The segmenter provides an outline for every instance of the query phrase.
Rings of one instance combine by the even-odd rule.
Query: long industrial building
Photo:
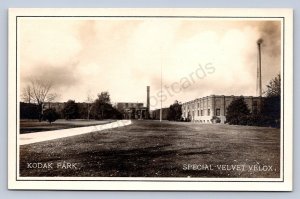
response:
[[[235,96],[215,95],[211,95],[205,97],[199,98],[182,104],[182,115],[183,119],[187,119],[194,122],[207,123],[216,123],[217,121],[221,123],[226,123],[226,112],[227,108],[234,99],[241,97],[242,96]],[[262,97],[243,96],[246,103],[251,113],[255,113],[259,111],[261,106]]]
[[[182,115],[183,119],[187,119],[195,122],[206,123],[212,123],[216,122],[225,123],[226,121],[226,112],[227,108],[233,100],[241,96],[236,96],[230,95],[232,96],[218,95],[211,95],[205,97],[199,98],[182,104]],[[244,96],[244,99],[251,113],[255,113],[261,109],[262,95],[262,83],[261,58],[262,60],[261,53],[261,49],[263,41],[261,38],[257,42],[257,70],[256,93],[257,97],[249,96]]]

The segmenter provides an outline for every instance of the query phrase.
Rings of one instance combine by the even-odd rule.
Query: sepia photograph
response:
[[[11,9],[9,22],[10,28],[9,83],[9,180],[13,189],[37,189],[151,190],[291,190],[292,177],[292,143],[292,11],[287,9],[119,9]],[[58,187],[57,182],[64,183],[66,187]],[[212,186],[208,183],[215,183],[224,187]]]

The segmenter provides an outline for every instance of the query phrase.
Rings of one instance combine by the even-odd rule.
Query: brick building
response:
[[[212,123],[216,122],[216,118],[220,119],[220,123],[225,123],[226,119],[226,112],[227,108],[233,100],[241,96],[210,95],[205,97],[199,98],[182,104],[182,117],[185,119],[189,119],[194,122],[207,123]],[[262,97],[243,96],[246,103],[251,113],[259,112],[261,105]]]

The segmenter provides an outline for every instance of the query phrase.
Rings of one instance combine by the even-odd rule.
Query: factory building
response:
[[[146,106],[145,108],[143,103],[125,102],[119,102],[117,103],[116,104],[116,109],[122,113],[124,119],[145,119],[146,117],[147,112],[147,108]]]
[[[182,115],[183,119],[188,119],[194,122],[205,123],[226,123],[226,111],[231,102],[241,96],[233,96],[215,95],[211,95],[205,97],[199,98],[182,104]],[[243,96],[246,103],[251,113],[256,113],[260,110],[262,98],[263,97]]]
[[[215,122],[226,123],[226,112],[227,108],[231,103],[235,99],[241,97],[239,96],[210,95],[205,97],[199,98],[182,104],[182,115],[183,119],[187,119],[195,122],[206,123],[217,123]],[[254,114],[261,110],[262,98],[262,72],[261,68],[262,60],[261,53],[263,40],[259,39],[257,42],[257,68],[256,91],[256,97],[250,96],[244,96],[245,103],[246,103],[250,112]]]
[[[116,103],[115,108],[123,114],[123,118],[126,119],[149,119],[150,115],[149,113],[150,107],[150,86],[147,86],[147,103],[145,107],[143,103],[133,102],[118,102]]]

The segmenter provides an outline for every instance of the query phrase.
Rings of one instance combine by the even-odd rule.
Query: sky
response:
[[[263,91],[270,80],[280,73],[281,63],[281,21],[237,19],[233,20],[218,19],[146,18],[105,18],[88,19],[72,18],[23,18],[18,22],[20,77],[21,89],[30,83],[30,79],[41,79],[53,82],[52,91],[60,95],[55,101],[63,102],[70,99],[80,102],[86,101],[89,94],[94,98],[103,91],[109,91],[112,102],[141,102],[146,103],[146,86],[150,86],[151,109],[159,108],[161,99],[163,103],[163,107],[167,107],[175,101],[185,102],[212,94],[219,95],[256,95],[257,47],[257,40],[262,38],[262,79]]]

